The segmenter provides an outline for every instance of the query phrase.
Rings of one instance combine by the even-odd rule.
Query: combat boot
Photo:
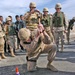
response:
[[[6,59],[6,55],[5,57],[4,53],[1,54],[2,59]]]
[[[37,70],[36,67],[36,62],[34,61],[27,61],[27,70],[30,71],[36,71]]]
[[[15,57],[15,55],[13,51],[13,49],[11,49],[10,52],[12,57]]]
[[[58,72],[58,70],[52,65],[50,64],[52,63],[48,63],[47,65],[47,69],[50,69],[51,71]]]

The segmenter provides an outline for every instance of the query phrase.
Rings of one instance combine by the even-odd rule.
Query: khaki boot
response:
[[[5,57],[4,53],[1,54],[2,59],[6,59],[6,55]]]
[[[27,61],[27,70],[30,71],[36,71],[37,70],[36,67],[36,62],[31,61]]]
[[[15,55],[13,51],[13,50],[14,49],[10,50],[12,58],[13,57],[15,57]]]
[[[47,68],[51,70],[51,71],[58,72],[58,71],[54,66],[49,63],[47,64]]]

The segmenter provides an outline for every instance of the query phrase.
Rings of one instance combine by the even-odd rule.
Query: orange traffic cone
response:
[[[17,66],[16,69],[16,75],[20,75],[18,68]]]

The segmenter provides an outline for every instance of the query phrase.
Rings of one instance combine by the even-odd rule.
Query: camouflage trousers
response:
[[[61,50],[63,47],[63,31],[58,31],[56,32],[55,30],[54,34],[54,38],[57,46],[57,50],[59,50],[59,39],[61,42]]]
[[[15,49],[16,42],[15,44],[16,38],[15,40],[16,36],[15,35],[11,36],[7,36],[6,41],[6,45],[8,46],[9,45],[10,50],[11,48],[14,49]]]
[[[48,64],[50,64],[51,64],[55,57],[56,53],[56,45],[55,44],[45,45],[47,44],[42,44],[42,47],[39,46],[34,52],[30,53],[29,53],[27,57],[28,57],[27,65],[27,69],[28,71],[32,71],[36,70],[37,59],[39,58],[40,54],[44,53],[48,53],[47,59],[48,61],[48,63],[47,65],[50,66]],[[43,46],[43,50],[42,48]]]
[[[24,44],[21,45],[26,48],[27,47],[27,69],[28,71],[32,71],[35,70],[36,67],[36,63],[41,53],[42,54],[42,53],[48,53],[47,59],[49,64],[50,63],[50,65],[54,59],[56,55],[56,49],[57,49],[56,44],[51,43],[51,44],[44,44],[43,42],[40,44],[38,45],[35,42],[34,44],[32,44],[32,46],[29,45],[27,46]],[[35,43],[37,46],[34,45]],[[35,48],[34,50],[33,48]],[[37,46],[39,46],[37,47]],[[36,42],[36,41],[35,41]],[[47,64],[48,65],[48,64]]]
[[[0,38],[0,53],[4,53],[4,38]]]
[[[48,27],[44,27],[46,32],[50,37],[52,42],[54,41],[54,38],[52,33],[51,30],[50,26]]]
[[[50,63],[54,60],[56,53],[56,45],[52,43],[53,44],[50,44],[48,45],[43,43],[40,45],[39,46],[35,51],[31,51],[31,54],[30,51],[27,55],[29,60],[37,60],[39,58],[40,54],[44,53],[48,53],[48,57],[47,58]]]
[[[33,39],[37,37],[39,33],[38,30],[39,29],[33,29],[35,30],[30,30],[31,34],[31,38]]]

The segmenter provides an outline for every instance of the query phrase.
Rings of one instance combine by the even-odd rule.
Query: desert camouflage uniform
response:
[[[27,29],[21,29],[19,32],[19,34],[20,42],[24,49],[25,48],[27,51],[27,69],[28,71],[32,71],[36,70],[36,64],[38,57],[39,59],[40,54],[44,53],[48,53],[48,58],[47,58],[49,62],[48,61],[47,68],[48,68],[52,70],[52,71],[56,71],[58,70],[51,65],[51,64],[55,57],[56,53],[56,44],[55,44],[52,42],[51,41],[50,37],[48,35],[45,31],[39,35],[37,36],[39,37],[35,37],[37,38],[32,40],[29,38],[30,36],[30,31],[28,30],[27,32]],[[26,40],[30,40],[32,41],[27,42]]]
[[[31,38],[34,39],[38,34],[38,26],[40,21],[41,13],[37,10],[34,9],[34,12],[33,13],[30,11],[27,12],[24,16],[26,24],[26,28],[28,28],[30,30],[31,34]],[[36,4],[33,2],[31,2],[29,6],[31,8],[35,8],[36,8]],[[30,10],[31,10],[32,9],[30,9]]]
[[[14,24],[10,24],[10,26],[7,22],[5,25],[6,40],[6,45],[8,46],[9,45],[11,56],[15,57],[13,56],[15,56],[14,53],[15,45],[15,41],[16,35],[15,37],[16,34],[15,29],[15,25]],[[8,17],[6,18],[8,22],[9,21],[12,20]]]
[[[43,14],[41,20],[42,25],[43,24],[45,30],[50,37],[53,42],[54,40],[54,38],[51,31],[52,21],[52,19],[49,14],[45,15],[46,14]],[[44,12],[48,12],[48,8],[44,8],[43,11]]]
[[[6,58],[4,54],[4,41],[5,43],[4,39],[5,33],[3,32],[1,24],[0,25],[0,61],[2,57],[3,58]]]
[[[68,24],[68,22],[63,12],[60,11],[59,13],[57,12],[56,11],[53,15],[53,21],[52,19],[53,23],[54,36],[57,47],[58,52],[59,50],[59,37],[61,40],[61,51],[63,51],[63,37],[64,31],[66,31]],[[61,10],[61,7],[59,3],[58,4],[57,3],[55,8],[60,8]]]

